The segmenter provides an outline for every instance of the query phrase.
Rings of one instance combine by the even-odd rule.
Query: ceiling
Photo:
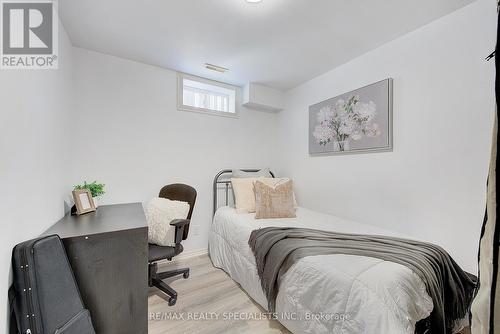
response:
[[[264,0],[258,4],[251,4],[242,0],[59,0],[60,16],[74,46],[80,47],[149,64],[172,69],[239,85],[252,82],[283,90],[290,89],[400,36],[470,3],[475,0]],[[222,74],[204,69],[204,63],[210,63],[228,68],[228,72]]]

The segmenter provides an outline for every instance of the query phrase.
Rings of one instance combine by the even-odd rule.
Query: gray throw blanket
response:
[[[269,311],[275,313],[275,301],[278,291],[278,280],[295,262],[304,257],[317,255],[338,254],[356,255],[375,258],[400,264],[407,267],[420,277],[425,284],[427,291],[434,303],[434,308],[430,317],[430,328],[432,333],[452,333],[453,321],[466,317],[472,301],[475,288],[475,280],[461,269],[450,256],[441,247],[428,243],[386,236],[347,234],[300,228],[269,227],[253,231],[249,240],[249,244],[255,256],[259,276],[261,280],[261,284],[268,301]]]

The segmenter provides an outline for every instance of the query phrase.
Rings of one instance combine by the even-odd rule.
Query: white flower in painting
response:
[[[371,101],[368,103],[359,103],[355,104],[353,108],[353,112],[357,115],[358,118],[365,121],[366,122],[368,122],[374,119],[376,115],[376,107],[375,102]]]
[[[364,130],[364,134],[368,137],[373,137],[377,136],[381,134],[381,131],[377,123],[373,123]]]
[[[348,136],[352,134],[356,131],[356,126],[355,122],[351,121],[351,120],[347,118],[341,122],[338,128],[338,133],[342,135],[346,135]]]
[[[362,139],[362,134],[358,132],[353,134],[349,137],[352,138],[353,140],[357,140],[355,141]]]
[[[313,133],[314,138],[317,140],[318,144],[322,145],[326,145],[334,137],[334,133],[330,127],[321,125],[317,125],[314,130]]]
[[[338,110],[344,110],[345,102],[345,100],[344,99],[340,99],[336,101],[335,109],[336,108]]]
[[[377,124],[373,122],[376,116],[376,105],[372,100],[366,103],[361,101],[360,96],[351,96],[347,101],[343,99],[338,99],[332,104],[322,107],[317,114],[317,124],[313,132],[313,136],[320,145],[325,145],[332,141],[343,143],[350,139],[355,140],[361,140],[364,136],[373,137],[382,134]],[[339,145],[343,151],[344,145]]]
[[[318,113],[317,116],[317,122],[320,124],[325,124],[330,122],[334,116],[334,114],[333,107],[329,105],[328,106],[322,107]]]

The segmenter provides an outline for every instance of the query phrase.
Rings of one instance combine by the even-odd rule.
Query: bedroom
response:
[[[138,322],[152,333],[307,332],[306,321],[275,321],[267,318],[266,301],[258,279],[244,283],[245,270],[235,267],[231,276],[230,260],[209,255],[209,240],[222,224],[214,219],[213,179],[222,169],[268,169],[278,178],[291,178],[298,207],[295,214],[314,217],[309,227],[325,230],[329,224],[347,233],[397,235],[441,246],[465,272],[478,275],[478,247],[487,201],[488,167],[490,163],[495,112],[495,59],[484,60],[495,49],[497,23],[496,0],[426,1],[345,1],[263,0],[254,4],[244,0],[176,1],[81,1],[59,0],[53,19],[58,68],[4,68],[0,69],[1,182],[4,186],[2,199],[1,286],[5,300],[0,307],[1,324],[5,333],[10,325],[7,292],[16,274],[10,263],[14,245],[38,237],[67,214],[73,204],[73,187],[86,181],[106,184],[97,209],[81,218],[105,212],[107,206],[126,203],[142,203],[145,211],[164,185],[180,183],[191,185],[197,192],[187,238],[181,242],[184,251],[168,261],[159,261],[160,271],[190,267],[189,279],[180,276],[164,279],[178,294],[176,305],[168,306],[169,297],[156,287],[146,288],[146,306],[137,312],[148,318]],[[384,145],[339,154],[339,140],[333,138],[325,145],[319,144],[315,135],[315,106],[355,91],[363,98],[363,87],[388,80],[381,96],[360,102],[375,101],[378,112]],[[234,91],[234,115],[188,110],[180,97],[191,80],[221,92]],[[353,329],[344,333],[380,333],[383,316],[374,312],[371,331]],[[224,182],[217,187],[217,208],[225,205],[226,191]],[[101,319],[86,302],[84,287],[80,286],[97,333]],[[351,150],[368,141],[352,139],[344,149]],[[320,255],[302,259],[335,258],[341,255]],[[328,311],[338,325],[344,316]],[[284,223],[294,227],[295,218],[282,218]],[[234,205],[231,183],[226,198]],[[411,318],[409,328],[425,315]],[[240,244],[253,257],[247,241]],[[115,279],[124,286],[125,274]],[[311,152],[311,145],[327,152]],[[476,333],[488,333],[482,326]],[[308,331],[321,333],[317,326]],[[317,317],[321,310],[310,313]]]

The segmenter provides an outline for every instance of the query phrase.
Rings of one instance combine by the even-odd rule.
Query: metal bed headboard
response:
[[[232,174],[232,169],[227,169],[219,172],[215,177],[213,183],[213,216],[218,208],[218,184],[224,184],[225,190],[225,204],[228,205],[229,199],[229,187],[231,182],[230,179],[221,179],[222,176],[228,174]],[[257,172],[262,169],[240,169],[241,171],[248,172]],[[274,174],[271,170],[270,173],[273,178],[276,176]]]

